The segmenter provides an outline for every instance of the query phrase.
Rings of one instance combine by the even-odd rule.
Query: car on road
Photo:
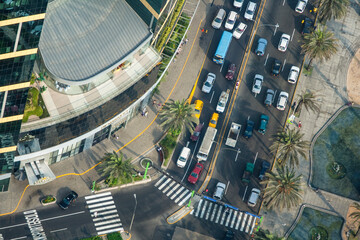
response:
[[[247,120],[246,128],[244,133],[244,137],[247,138],[248,138],[252,137],[254,126],[254,122],[250,120]]]
[[[204,125],[205,124],[201,123],[197,125],[193,133],[190,137],[190,138],[192,141],[196,141],[198,140],[201,133],[201,131]]]
[[[305,34],[311,33],[311,32],[313,29],[313,24],[314,24],[313,20],[309,19],[311,18],[306,17],[305,18],[302,22],[302,32],[300,33]]]
[[[259,94],[261,91],[262,86],[263,82],[263,76],[259,74],[256,74],[254,78],[252,89],[252,92],[256,94]]]
[[[263,135],[265,134],[267,127],[269,119],[269,117],[267,115],[263,114],[260,117],[260,126],[258,130],[258,132],[262,134]]]
[[[242,7],[244,2],[244,0],[234,0],[233,5],[235,8],[239,8],[239,11]]]
[[[267,44],[267,40],[263,38],[259,38],[256,50],[255,51],[256,55],[260,56],[264,56]]]
[[[298,13],[303,13],[306,7],[308,0],[298,0],[298,2],[295,8],[295,11]]]
[[[217,113],[213,113],[210,120],[209,125],[209,127],[217,128],[216,127],[219,116],[219,114]]]
[[[282,64],[282,62],[280,60],[276,59],[275,58],[272,66],[271,72],[273,76],[278,76],[280,73],[281,68]]]
[[[183,147],[182,151],[181,152],[177,161],[177,166],[181,168],[184,168],[186,165],[187,161],[189,158],[191,151],[188,147]]]
[[[225,29],[230,30],[232,30],[234,27],[237,17],[237,13],[234,11],[230,11],[230,12],[227,19],[225,23]]]
[[[190,174],[188,178],[188,182],[193,184],[197,184],[196,183],[198,180],[204,168],[204,165],[198,162],[195,166],[191,173]]]
[[[261,192],[259,189],[255,188],[254,187],[251,191],[250,198],[249,196],[248,202],[248,206],[253,207],[255,207],[259,198],[259,196]]]
[[[271,106],[273,102],[275,97],[275,93],[272,89],[268,89],[266,93],[264,104],[267,106]]]
[[[254,17],[256,9],[256,5],[257,6],[255,2],[253,2],[249,1],[245,12],[244,17],[246,20],[250,20],[252,21]]]
[[[299,74],[300,69],[298,68],[300,67],[292,66],[291,68],[288,76],[288,80],[287,81],[292,84],[295,84],[297,82]]]
[[[287,92],[284,91],[280,92],[278,99],[277,108],[277,109],[282,111],[285,110],[289,95]]]
[[[212,23],[212,27],[216,29],[220,29],[223,21],[225,19],[226,15],[226,11],[223,9],[219,9],[218,13],[217,14]]]
[[[234,232],[230,230],[227,230],[225,237],[223,240],[233,240],[234,238]]]
[[[202,90],[205,93],[210,93],[211,90],[215,81],[216,77],[217,76],[213,73],[208,73],[206,80],[203,85]]]
[[[200,100],[196,100],[195,103],[195,117],[199,119],[203,108],[203,102]]]
[[[262,180],[264,179],[266,171],[270,168],[270,163],[264,160],[262,163],[262,165],[259,176],[259,179]]]
[[[234,64],[230,64],[226,75],[225,78],[228,80],[233,80],[234,75],[236,70],[236,65]]]
[[[78,194],[76,192],[72,191],[66,196],[66,197],[62,199],[62,201],[57,204],[63,209],[67,209],[73,202],[75,202],[78,197]]]
[[[241,39],[240,38],[243,34],[245,31],[247,27],[248,26],[244,23],[240,22],[238,26],[237,26],[233,32],[233,37],[237,39]]]
[[[285,52],[287,49],[288,45],[290,41],[290,35],[284,33],[281,37],[278,45],[278,50],[282,52]]]
[[[216,200],[220,200],[218,201],[222,200],[223,197],[225,192],[226,186],[227,185],[221,182],[218,182],[216,186],[215,193],[214,191],[213,198]]]

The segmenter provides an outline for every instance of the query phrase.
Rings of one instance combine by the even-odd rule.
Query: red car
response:
[[[197,125],[193,133],[190,138],[192,141],[196,141],[198,140],[202,129],[204,124],[202,123],[201,123]]]
[[[197,163],[188,178],[188,182],[193,183],[191,184],[195,184],[198,180],[204,168],[204,165],[200,163]]]
[[[233,80],[234,75],[236,70],[236,66],[235,64],[231,64],[228,69],[228,71],[225,77],[227,80]]]

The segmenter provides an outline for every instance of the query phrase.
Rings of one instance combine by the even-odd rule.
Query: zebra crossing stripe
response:
[[[250,215],[249,214],[249,219],[248,219],[245,232],[248,233],[249,231],[250,226],[252,221],[254,217]]]
[[[161,190],[173,179],[169,178],[157,189]]]
[[[25,215],[33,213],[36,213],[36,210],[31,210],[23,212],[24,216]]]
[[[231,208],[230,210],[226,221],[225,226],[228,227],[230,220],[230,219],[232,215],[233,211]]]
[[[91,209],[89,210],[90,212],[91,213],[100,211],[107,210],[115,209],[117,207],[114,205],[110,206],[104,207],[103,208]]]
[[[248,214],[244,214],[244,217],[242,222],[240,231],[243,231],[245,226],[245,221],[246,223],[247,218],[249,215]]]
[[[213,203],[211,202],[210,201],[209,205],[205,218],[207,220],[208,220],[210,213]]]
[[[194,211],[194,208],[193,208],[190,213],[190,215],[193,215]]]
[[[170,197],[171,200],[173,200],[177,195],[183,191],[183,189],[186,189],[184,188],[186,187],[182,186],[181,187],[178,191],[177,190],[175,194]]]
[[[121,232],[125,230],[121,227],[119,228],[118,228],[102,231],[98,232],[98,235],[102,235],[107,234],[113,232],[119,232],[120,231]]]
[[[177,205],[182,206],[191,196],[192,194],[189,190],[189,194]]]
[[[97,223],[93,224],[96,226],[99,226],[111,223],[116,223],[116,222],[120,223],[121,222],[120,219],[114,219],[112,220],[104,221]]]
[[[218,206],[217,204],[214,204],[214,208],[212,212],[212,214],[210,220],[211,221],[213,221],[215,216],[216,211]]]
[[[93,218],[93,220],[94,222],[102,220],[110,219],[115,218],[119,218],[119,215],[117,214],[105,216],[104,217],[105,213],[106,212],[102,212],[101,215],[102,215],[101,218]],[[93,213],[92,217],[95,217]],[[117,212],[116,210],[113,211]]]
[[[204,206],[202,208],[201,215],[200,213],[200,218],[204,218],[203,217],[205,213],[208,202],[209,201],[205,201]]]
[[[107,201],[109,202],[105,202],[96,204],[93,204],[89,205],[88,203],[88,208],[95,208],[104,206],[108,205],[115,204],[114,201]]]
[[[87,204],[91,204],[105,201],[111,200],[114,198],[111,196],[102,198],[98,199],[95,199],[87,201],[86,202]]]
[[[170,187],[176,183],[177,182],[173,181],[163,190],[163,193],[166,193],[170,188]]]
[[[97,231],[102,230],[103,230],[115,227],[122,227],[122,224],[120,223],[116,224],[113,224],[105,226],[99,227],[96,228]]]
[[[249,235],[250,234],[251,235],[254,229],[256,222],[257,218],[254,217],[254,218],[250,231]]]
[[[238,211],[234,211],[234,213],[231,223],[230,228],[234,228],[234,225],[237,219],[237,217]]]
[[[168,196],[174,192],[177,188],[181,186],[178,182],[176,186],[175,186],[168,192],[165,194]]]
[[[99,198],[105,196],[111,195],[111,192],[104,192],[106,193],[102,193],[88,196],[85,197],[85,200],[91,200],[89,199]]]
[[[218,212],[215,222],[216,223],[220,222],[219,221],[220,216],[222,211],[223,206],[220,205],[219,208]]]
[[[239,228],[239,227],[243,213],[244,212],[239,212],[238,218],[237,221],[235,228],[237,231]]]
[[[226,218],[226,213],[224,212],[223,211],[221,218],[220,224],[223,225],[224,224],[225,216]]]
[[[204,201],[205,200],[201,199],[198,205],[196,210],[197,210],[195,214],[195,215],[197,218],[201,209],[201,206]]]
[[[190,192],[188,191],[190,190],[186,189],[185,190],[175,201],[175,203],[179,202],[179,200],[186,194]]]
[[[166,177],[166,175],[163,175],[159,181],[158,179],[158,181],[155,185],[156,188]]]

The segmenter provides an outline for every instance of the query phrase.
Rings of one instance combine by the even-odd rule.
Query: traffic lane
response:
[[[11,215],[1,217],[0,220],[0,235],[1,233],[4,239],[8,239],[25,237],[27,237],[23,239],[32,239],[31,237],[31,233],[23,213],[19,212],[20,213],[15,213]]]

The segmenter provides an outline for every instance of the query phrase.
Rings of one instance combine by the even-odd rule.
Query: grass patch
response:
[[[118,232],[115,232],[107,234],[107,239],[110,240],[120,240],[124,239],[122,238],[120,233]]]
[[[35,115],[41,118],[49,117],[49,114],[47,110],[42,97],[38,89],[33,87],[29,89],[28,96],[24,112],[24,116],[22,122],[26,123],[27,122],[29,117],[33,115]]]
[[[98,236],[95,236],[93,237],[80,239],[83,240],[102,240],[102,238]]]
[[[164,154],[164,165],[167,166],[169,162],[171,156],[176,146],[177,137],[179,136],[174,135],[170,132],[168,132],[166,136],[163,140],[160,141],[160,144],[163,150]]]
[[[310,66],[310,68],[308,68],[308,65],[304,64],[304,67],[302,73],[306,76],[311,76],[312,75],[313,67],[314,66]]]

